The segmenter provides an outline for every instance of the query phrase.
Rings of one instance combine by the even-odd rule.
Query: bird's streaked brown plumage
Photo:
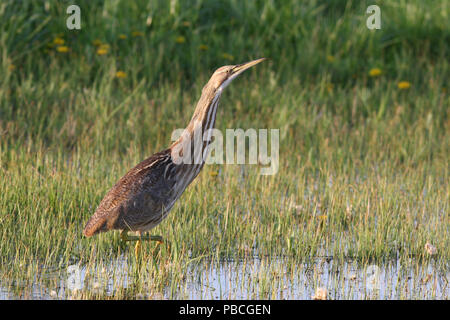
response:
[[[87,223],[83,232],[85,236],[89,237],[98,233],[110,230],[126,230],[144,232],[153,228],[165,218],[177,200],[202,169],[210,141],[208,130],[214,128],[218,105],[223,89],[236,77],[250,67],[264,60],[264,58],[238,65],[226,66],[217,69],[203,89],[201,97],[195,109],[194,114],[183,135],[167,149],[157,153],[143,161],[133,168],[114,185],[101,202],[94,214]],[[200,130],[201,138],[206,134],[207,139],[198,149],[194,147],[195,130]],[[186,149],[180,148],[187,145],[191,147],[190,161],[179,161],[183,156],[182,152]]]

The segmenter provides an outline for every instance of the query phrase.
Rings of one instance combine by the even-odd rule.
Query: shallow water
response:
[[[132,294],[129,298],[146,299],[311,299],[318,288],[326,288],[328,299],[450,299],[450,273],[447,268],[443,271],[436,267],[434,261],[420,265],[411,260],[404,266],[398,261],[380,265],[375,264],[359,265],[356,261],[338,262],[329,257],[317,259],[310,263],[303,263],[293,266],[291,260],[288,268],[288,261],[282,258],[274,259],[247,258],[242,260],[212,261],[205,260],[189,266],[184,280],[174,285],[169,284],[159,293],[143,285],[138,293],[131,290]],[[86,277],[87,267],[75,264],[58,271],[42,271],[39,282],[21,281],[9,281],[2,276],[0,282],[0,299],[76,299],[81,297],[80,292],[88,292],[114,298],[116,290],[126,290],[134,286],[135,280],[131,266],[125,258],[120,257],[104,267],[95,268],[91,266]]]

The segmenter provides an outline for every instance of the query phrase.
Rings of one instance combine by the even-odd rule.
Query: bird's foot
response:
[[[154,235],[146,235],[132,236],[128,235],[128,231],[123,230],[120,235],[121,240],[124,241],[141,241],[143,240],[156,241],[161,244],[162,243],[164,242],[163,237],[158,235],[152,236]]]
[[[159,253],[161,248],[161,244],[165,244],[166,247],[169,252],[171,252],[171,248],[170,243],[166,240],[164,240],[162,236],[156,235],[142,235],[141,233],[137,236],[132,236],[128,235],[128,231],[123,230],[120,235],[120,237],[123,242],[132,241],[136,241],[135,250],[135,254],[136,260],[140,255],[141,253],[142,241],[146,240],[151,241],[156,241],[157,243],[156,247],[152,250],[152,255],[155,256]]]
[[[144,240],[155,241],[159,244],[165,243],[164,242],[163,237],[158,235],[145,235],[141,236],[141,239]]]

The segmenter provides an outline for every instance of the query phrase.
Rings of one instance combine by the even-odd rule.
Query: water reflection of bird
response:
[[[153,155],[140,163],[123,176],[102,200],[94,214],[87,223],[83,232],[85,236],[89,237],[101,232],[112,230],[122,230],[121,235],[122,240],[137,240],[139,246],[141,240],[152,240],[163,241],[161,236],[143,236],[142,234],[158,225],[167,215],[176,201],[199,173],[203,166],[208,147],[211,141],[211,130],[214,126],[218,104],[223,90],[230,82],[247,69],[266,59],[262,58],[242,64],[225,66],[217,69],[203,89],[192,118],[181,137],[167,149]],[[137,231],[139,236],[128,236],[127,231]],[[201,136],[200,147],[195,146],[195,141]]]

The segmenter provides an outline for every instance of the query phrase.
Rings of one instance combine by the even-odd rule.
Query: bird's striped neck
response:
[[[170,149],[172,163],[176,165],[175,175],[177,176],[176,183],[173,190],[177,190],[172,205],[185,189],[195,178],[200,172],[205,162],[208,151],[208,147],[211,141],[212,129],[214,128],[217,110],[221,94],[221,91],[213,91],[214,95],[205,87],[190,122],[179,139],[173,143]]]
[[[202,95],[197,105],[191,120],[180,138],[170,148],[179,154],[172,153],[172,157],[183,156],[183,163],[199,165],[203,165],[207,155],[208,147],[211,142],[212,130],[214,128],[218,106],[222,91],[221,89],[214,91],[210,91],[207,87],[203,89]],[[178,153],[182,149],[181,155]]]

